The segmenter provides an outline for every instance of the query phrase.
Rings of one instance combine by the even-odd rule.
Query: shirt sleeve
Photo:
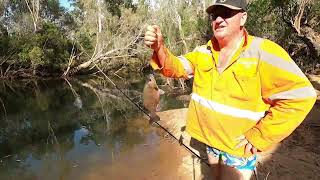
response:
[[[315,90],[307,78],[290,57],[287,52],[274,42],[268,40],[260,45],[261,50],[259,66],[259,72],[260,76],[262,97],[264,101],[270,104],[270,107],[264,118],[263,118],[251,129],[245,133],[247,139],[253,146],[262,151],[267,149],[273,145],[279,142],[288,136],[300,125],[314,105],[316,98]]]
[[[191,52],[181,56],[174,56],[169,50],[165,48],[165,58],[164,65],[162,68],[161,66],[157,55],[154,51],[152,58],[150,62],[151,67],[155,70],[160,70],[163,75],[167,77],[178,78],[183,78],[188,79],[194,76],[194,69],[196,61],[196,54],[195,52]]]

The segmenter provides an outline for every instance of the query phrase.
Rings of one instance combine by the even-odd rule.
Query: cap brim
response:
[[[212,13],[217,6],[222,6],[226,7],[230,9],[237,10],[242,10],[242,8],[237,7],[230,5],[222,4],[218,3],[214,3],[216,4],[209,6],[206,10],[206,11],[208,14]]]

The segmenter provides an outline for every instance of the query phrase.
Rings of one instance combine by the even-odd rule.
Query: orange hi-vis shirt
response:
[[[224,70],[219,72],[216,65],[219,63],[219,46],[214,38],[205,45],[197,47],[194,51],[181,56],[176,57],[167,49],[165,49],[166,58],[163,67],[161,67],[157,56],[154,52],[151,62],[151,66],[155,69],[161,69],[161,73],[167,77],[182,78],[189,78],[194,77],[191,98],[188,111],[186,129],[189,134],[194,138],[208,145],[236,156],[243,157],[247,157],[252,154],[245,154],[244,146],[236,148],[240,141],[239,137],[244,136],[255,147],[259,150],[263,151],[274,145],[282,140],[292,133],[301,123],[314,105],[316,98],[316,93],[310,82],[284,49],[272,41],[252,36],[245,33],[237,50],[233,53],[229,63]]]

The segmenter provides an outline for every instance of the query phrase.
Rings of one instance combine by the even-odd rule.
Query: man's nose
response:
[[[220,23],[225,20],[220,16],[217,16],[215,20],[216,23]]]

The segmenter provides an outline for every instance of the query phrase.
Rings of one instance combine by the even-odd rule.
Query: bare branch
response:
[[[7,114],[6,110],[5,105],[1,97],[0,96],[0,100],[4,111],[4,117],[7,122]]]

